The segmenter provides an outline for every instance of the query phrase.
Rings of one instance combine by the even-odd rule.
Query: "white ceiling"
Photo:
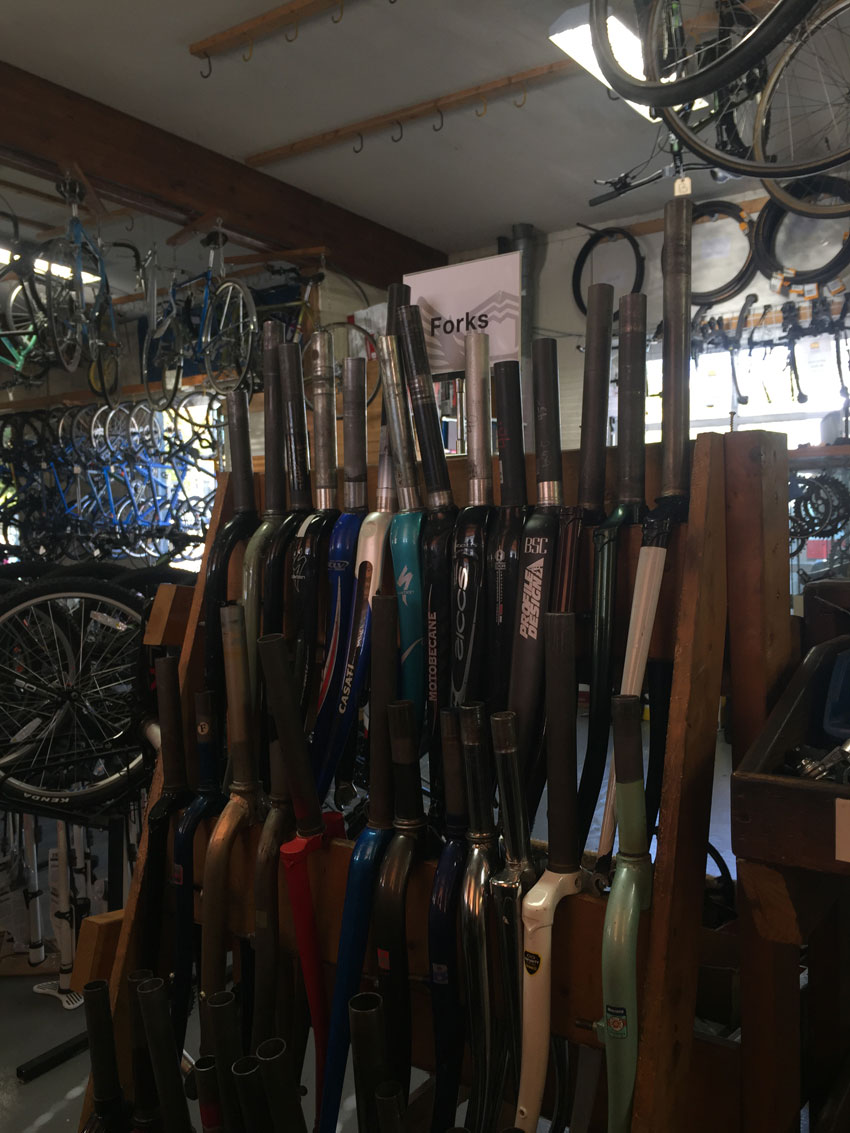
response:
[[[569,0],[349,0],[338,26],[326,15],[305,23],[292,45],[280,34],[256,44],[249,63],[237,52],[214,60],[210,79],[200,78],[201,63],[188,53],[188,44],[264,11],[270,0],[122,0],[105,4],[100,0],[27,0],[4,11],[1,53],[3,60],[239,160],[259,150],[564,57],[547,39],[548,28]],[[545,232],[659,210],[672,191],[665,181],[598,208],[588,208],[594,177],[611,177],[648,157],[657,129],[621,102],[612,101],[597,80],[578,74],[529,90],[523,109],[515,108],[512,95],[492,102],[482,118],[471,107],[447,114],[443,131],[435,133],[427,119],[407,125],[398,145],[386,134],[366,138],[363,153],[354,154],[350,143],[280,162],[265,169],[274,176],[444,250],[459,251],[488,243],[516,222],[530,222]],[[703,175],[694,185],[697,198],[727,195]]]

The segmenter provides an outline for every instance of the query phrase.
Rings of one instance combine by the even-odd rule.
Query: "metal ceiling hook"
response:
[[[435,132],[439,132],[443,129],[444,125],[444,114],[441,108],[437,108],[437,112],[439,115],[439,125],[432,125],[432,130]]]
[[[202,71],[200,72],[202,79],[207,79],[211,76],[212,70],[212,60],[208,53],[204,52],[204,56],[203,56],[206,60],[208,68],[206,72]]]
[[[294,35],[290,36],[286,30],[284,30],[284,37],[288,43],[293,43],[297,40],[299,33],[299,22],[297,19],[294,24]]]
[[[249,62],[252,58],[254,47],[254,43],[253,38],[250,42],[247,52],[243,52],[242,57],[243,62]]]
[[[363,150],[364,146],[364,139],[362,133],[358,133],[359,146],[355,144],[352,148],[355,154],[359,154]]]
[[[485,96],[481,95],[480,97],[483,105],[483,109],[476,109],[475,112],[476,116],[480,118],[485,116],[487,112],[488,107],[487,100]]]
[[[339,14],[331,17],[333,24],[339,24],[342,20],[344,13],[344,0],[340,0]]]
[[[527,97],[527,88],[523,88],[522,98],[518,101],[514,99],[514,104],[516,108],[521,108],[525,105]]]
[[[399,133],[397,137],[395,135],[391,135],[391,141],[396,143],[401,141],[403,137],[403,125],[400,120],[396,119],[395,122],[399,129]]]

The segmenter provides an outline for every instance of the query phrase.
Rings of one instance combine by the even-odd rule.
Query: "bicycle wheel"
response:
[[[133,404],[129,402],[120,402],[110,409],[106,417],[104,430],[106,445],[112,457],[122,457],[128,445],[127,427]]]
[[[202,335],[204,363],[209,380],[215,389],[223,393],[243,386],[250,369],[254,340],[257,333],[257,319],[253,300],[249,291],[239,280],[224,280],[216,289],[206,315]]]
[[[129,450],[136,457],[154,457],[160,454],[162,447],[162,430],[160,418],[155,410],[146,402],[137,402],[129,413],[127,420],[127,434]]]
[[[308,394],[313,376],[315,360],[316,343],[319,335],[331,335],[330,349],[333,366],[337,405],[336,418],[342,420],[342,377],[343,359],[347,357],[377,358],[377,349],[375,339],[371,332],[357,324],[344,321],[336,321],[316,326],[305,341],[302,350],[306,405],[311,411],[313,406]],[[380,366],[374,366],[371,384],[367,384],[366,405],[371,404],[381,387]]]
[[[138,657],[142,639],[142,602],[131,592],[98,580],[56,578],[0,598],[0,668],[5,678],[0,684],[0,796],[17,803],[98,807],[119,797],[144,774],[144,758],[135,735]]]
[[[92,445],[91,434],[91,425],[98,408],[92,404],[79,407],[75,414],[71,423],[70,434],[70,440],[74,455],[80,465],[84,467],[97,458]]]
[[[772,70],[759,103],[754,136],[754,152],[758,159],[777,165],[786,164],[791,153],[797,162],[804,159],[817,160],[825,154],[830,158],[830,167],[840,164],[833,159],[850,160],[850,123],[847,112],[848,80],[850,69],[850,0],[840,0],[818,14],[808,23],[806,35],[792,42]],[[832,200],[818,204],[802,201],[771,177],[763,182],[771,197],[792,211],[812,216],[841,217],[850,215],[850,200]]]
[[[146,332],[141,358],[141,374],[147,400],[154,409],[163,410],[170,408],[180,387],[184,362],[182,333],[179,320],[171,316]]]
[[[654,0],[651,8],[624,0],[590,0],[590,26],[592,43],[598,66],[615,93],[628,100],[660,108],[672,107],[706,96],[743,74],[758,63],[785,38],[809,12],[812,0],[768,0],[758,6],[759,17],[752,8],[736,0],[721,6],[710,0]],[[635,29],[642,39],[642,52],[634,43]]]
[[[85,312],[80,306],[78,290],[74,282],[77,267],[76,248],[65,238],[58,238],[42,246],[40,256],[48,265],[45,278],[48,335],[56,360],[67,372],[74,372],[78,367],[82,353]]]

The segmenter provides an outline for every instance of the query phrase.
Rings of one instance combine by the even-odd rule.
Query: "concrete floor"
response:
[[[0,977],[0,1017],[5,1023],[0,1029],[0,1132],[5,1133],[41,1133],[76,1128],[88,1073],[88,1056],[85,1052],[33,1082],[23,1085],[16,1079],[16,1066],[84,1029],[83,1010],[65,1011],[55,1000],[33,994],[32,987],[41,977]],[[729,790],[731,759],[728,744],[718,741],[712,804],[711,840],[734,873],[735,862],[731,852]],[[351,1071],[349,1066],[337,1133],[357,1133],[356,1114]],[[304,1114],[313,1113],[312,1053],[308,1050],[304,1083],[308,1090]],[[534,837],[546,838],[546,800],[545,794],[534,825]],[[587,845],[593,848],[598,840],[601,804]],[[578,752],[584,751],[585,722],[579,721]],[[195,1051],[197,1037],[190,1034],[186,1048]],[[193,1120],[197,1130],[201,1125],[193,1102]],[[541,1121],[540,1133],[548,1128],[548,1122]],[[425,1077],[415,1076],[414,1086]]]

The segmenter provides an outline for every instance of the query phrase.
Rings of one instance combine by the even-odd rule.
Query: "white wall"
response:
[[[579,447],[583,353],[585,318],[575,304],[572,291],[572,274],[576,257],[590,234],[585,228],[575,227],[548,234],[540,233],[536,241],[538,257],[538,294],[534,320],[535,334],[557,337],[561,385],[561,430],[564,449]],[[694,227],[693,282],[695,290],[714,288],[729,278],[742,263],[747,250],[745,238],[732,220],[721,218]],[[787,248],[791,256],[804,256],[798,267],[813,266],[831,258],[832,250],[824,254],[824,246],[833,242],[847,222],[817,222],[793,217],[777,249]],[[638,237],[646,262],[646,275],[642,290],[648,295],[648,330],[651,335],[661,320],[662,308],[660,258],[663,234],[659,232]],[[631,288],[633,258],[622,240],[600,246],[593,258],[593,269],[615,286],[615,299]],[[770,291],[768,280],[757,274],[748,289],[759,296],[753,310],[759,315],[764,303],[773,303],[777,312],[784,299]],[[710,311],[734,324],[745,293]],[[494,255],[497,249],[494,243],[451,256],[453,262]],[[642,220],[653,219],[657,214],[631,216],[599,227],[628,226]],[[751,198],[751,193],[737,196],[718,194],[718,199],[745,201]],[[587,268],[584,275],[585,283],[594,281]],[[803,323],[807,313],[801,310]]]

